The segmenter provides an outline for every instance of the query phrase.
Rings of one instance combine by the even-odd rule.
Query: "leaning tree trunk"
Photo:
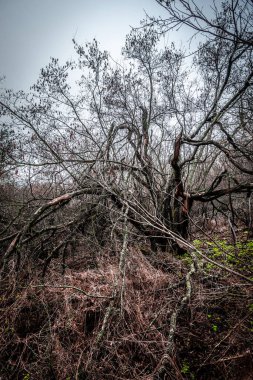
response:
[[[184,190],[182,179],[181,167],[179,163],[181,143],[182,133],[180,133],[175,142],[173,159],[171,161],[172,173],[166,189],[166,194],[163,202],[162,209],[162,216],[163,222],[167,228],[185,239],[188,237],[189,213],[192,204],[191,200],[189,196]],[[185,253],[185,249],[181,247],[173,240],[170,244],[175,252],[179,254]],[[164,240],[162,248],[163,250],[167,249],[168,239],[162,239]]]

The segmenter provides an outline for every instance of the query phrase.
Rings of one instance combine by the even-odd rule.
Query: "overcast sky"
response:
[[[140,20],[145,17],[145,11],[150,15],[165,16],[165,11],[153,0],[0,0],[0,76],[6,75],[4,87],[27,90],[36,80],[42,67],[48,63],[51,56],[58,58],[63,62],[75,56],[72,41],[73,36],[80,43],[84,43],[96,37],[101,44],[101,48],[110,51],[111,55],[118,59],[123,45],[125,36],[130,30],[130,26],[138,26]]]

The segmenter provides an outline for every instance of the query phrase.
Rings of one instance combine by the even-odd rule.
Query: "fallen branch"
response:
[[[79,292],[83,294],[88,297],[95,298],[109,299],[113,299],[113,296],[110,297],[106,296],[90,294],[86,292],[80,288],[68,285],[58,285],[44,284],[41,284],[37,285],[31,285],[31,287],[36,288],[42,288],[47,287],[54,288],[67,289],[71,289]]]
[[[48,209],[55,206],[64,205],[74,198],[80,195],[87,194],[96,194],[98,189],[98,188],[93,189],[92,186],[91,188],[87,188],[75,191],[71,193],[67,193],[60,196],[51,200],[36,210],[31,219],[17,234],[10,244],[7,250],[4,255],[4,261],[3,270],[5,266],[5,261],[13,252],[17,246],[23,236],[25,236],[29,229],[38,223],[41,219],[42,214]]]
[[[175,344],[174,340],[176,331],[177,323],[177,319],[179,314],[182,310],[189,302],[191,297],[192,289],[191,281],[191,277],[196,271],[194,263],[191,263],[190,269],[186,275],[185,279],[186,283],[186,291],[184,296],[183,296],[179,305],[173,312],[170,319],[170,327],[168,339],[166,349],[164,354],[160,362],[158,370],[158,378],[163,378],[163,375],[166,374],[168,365],[171,363],[172,359],[175,349]]]

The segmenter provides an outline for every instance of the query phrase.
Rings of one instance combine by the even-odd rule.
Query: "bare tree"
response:
[[[31,217],[28,223],[23,221],[19,230],[11,222],[7,238],[3,237],[6,247],[5,259],[28,244],[35,244],[34,253],[43,252],[44,272],[52,258],[71,250],[71,244],[86,233],[97,237],[102,243],[105,237],[98,237],[101,230],[116,232],[115,223],[120,225],[124,209],[128,208],[127,216],[133,233],[150,241],[153,250],[170,248],[178,253],[184,253],[188,246],[189,223],[199,205],[207,204],[224,213],[220,206],[220,199],[226,206],[225,214],[234,227],[236,216],[234,193],[250,197],[253,188],[252,179],[252,135],[251,112],[252,57],[250,3],[228,2],[219,9],[215,6],[213,18],[209,18],[193,3],[186,1],[163,3],[168,11],[168,20],[151,20],[150,25],[131,32],[127,37],[123,53],[126,62],[125,66],[113,63],[107,52],[101,51],[95,40],[83,47],[74,41],[78,62],[68,62],[63,66],[54,58],[41,72],[40,78],[30,94],[6,92],[2,94],[0,102],[2,116],[16,131],[21,129],[24,143],[15,164],[19,166],[22,186],[27,188],[27,203]],[[185,25],[204,35],[194,58],[194,77],[185,68],[186,54],[172,46],[161,47],[157,25],[163,33],[177,26]],[[80,72],[80,79],[73,90],[67,77],[72,70]],[[95,218],[98,225],[91,230],[91,221]],[[75,197],[78,211],[70,203]],[[55,242],[54,247],[50,246],[50,239]]]

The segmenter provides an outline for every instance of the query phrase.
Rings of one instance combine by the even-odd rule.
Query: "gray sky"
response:
[[[113,57],[119,58],[121,49],[124,43],[125,36],[130,30],[130,26],[138,26],[140,20],[145,17],[144,9],[150,15],[165,16],[165,11],[153,0],[0,0],[0,76],[6,75],[6,80],[2,86],[10,88],[27,90],[36,80],[42,67],[48,63],[51,56],[58,58],[63,62],[75,56],[72,41],[73,36],[81,44],[91,40],[95,37],[101,44],[101,48],[109,51]]]

